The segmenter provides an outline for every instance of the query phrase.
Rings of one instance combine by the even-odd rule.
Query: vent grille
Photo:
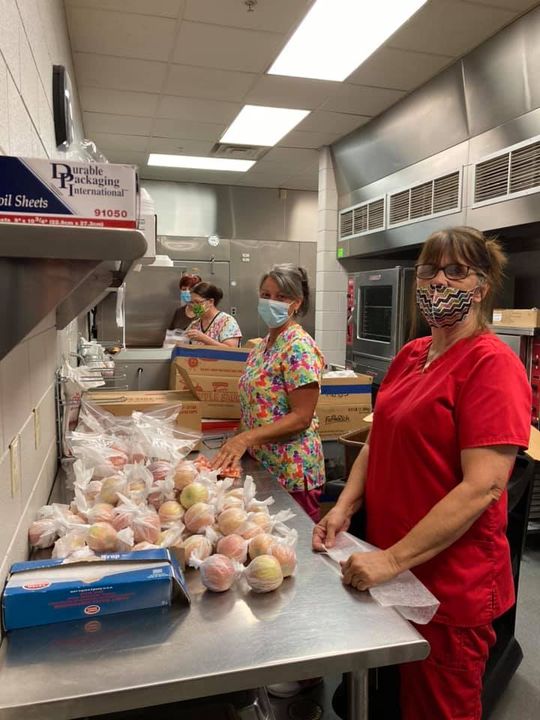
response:
[[[410,190],[406,190],[390,196],[390,211],[389,224],[393,225],[408,221],[410,218]]]
[[[482,202],[503,196],[508,194],[509,167],[510,157],[509,153],[480,163],[476,166],[475,179],[475,188],[474,199],[475,203]]]
[[[510,193],[522,192],[536,187],[540,187],[540,140],[531,145],[511,152]]]
[[[340,239],[359,235],[384,229],[385,225],[385,198],[378,198],[380,199],[366,202],[340,213],[340,230],[339,235]]]
[[[487,203],[509,197],[522,195],[540,191],[540,140],[534,139],[518,146],[513,149],[509,148],[506,152],[478,163],[475,168],[474,203]]]
[[[345,212],[341,213],[340,218],[340,238],[348,237],[353,234],[353,209]]]
[[[460,209],[460,170],[414,186],[389,196],[389,225],[393,226],[425,219],[440,214],[456,211]]]
[[[259,160],[272,148],[265,146],[255,146],[239,145],[223,143],[216,143],[212,148],[210,152],[210,156],[231,159],[254,160]]]

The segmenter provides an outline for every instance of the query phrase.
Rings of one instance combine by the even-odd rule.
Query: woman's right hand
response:
[[[343,509],[336,505],[315,525],[312,535],[312,546],[315,551],[323,551],[328,547],[334,546],[336,535],[340,532],[345,531],[349,528],[351,520],[351,513]]]

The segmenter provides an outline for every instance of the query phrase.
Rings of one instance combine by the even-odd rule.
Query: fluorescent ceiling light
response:
[[[428,0],[317,0],[269,70],[269,74],[339,81],[343,81]]]
[[[209,170],[217,170],[226,171],[245,172],[251,168],[256,161],[248,160],[204,157],[181,155],[161,154],[151,153],[149,157],[147,165],[152,166]]]
[[[251,105],[245,105],[219,141],[224,143],[265,146],[273,146],[311,112],[307,110],[281,108]]]

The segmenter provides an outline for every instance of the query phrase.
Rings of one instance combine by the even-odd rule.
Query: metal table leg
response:
[[[352,672],[344,674],[347,702],[347,720],[368,720],[368,670]]]

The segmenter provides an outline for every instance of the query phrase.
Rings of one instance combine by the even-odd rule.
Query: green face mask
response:
[[[202,318],[205,313],[205,306],[201,303],[193,303],[192,305],[192,309],[194,316],[198,319]]]

